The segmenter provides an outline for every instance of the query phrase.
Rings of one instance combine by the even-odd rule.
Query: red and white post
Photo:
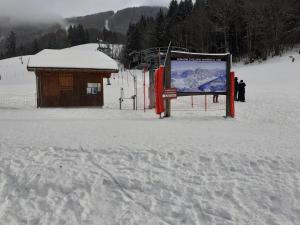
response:
[[[235,74],[234,72],[230,72],[230,117],[234,118],[235,116],[235,83],[234,78],[235,80]]]
[[[146,78],[146,67],[144,67],[143,76],[143,91],[144,105],[144,112],[146,112],[146,86],[145,82]]]

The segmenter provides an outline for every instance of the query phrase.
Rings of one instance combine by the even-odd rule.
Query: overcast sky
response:
[[[135,6],[146,5],[150,5],[167,6],[171,0],[0,0],[0,16],[7,16],[15,18],[17,20],[39,20],[39,19],[43,20],[53,18],[59,15],[62,17],[67,17],[85,15],[93,13],[106,11],[110,10],[114,10],[114,11],[128,7]]]

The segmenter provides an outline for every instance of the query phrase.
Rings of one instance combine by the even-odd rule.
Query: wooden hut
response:
[[[118,73],[118,66],[115,61],[103,53],[98,51],[83,51],[67,49],[59,50],[47,50],[42,51],[30,58],[27,68],[30,71],[34,71],[36,75],[37,97],[37,107],[88,107],[92,106],[101,107],[104,105],[104,99],[103,78],[109,78],[112,73]]]

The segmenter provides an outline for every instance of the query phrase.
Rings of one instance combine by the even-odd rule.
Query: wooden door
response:
[[[75,106],[73,97],[74,87],[74,79],[73,74],[69,74],[61,73],[59,75],[59,79],[60,97],[60,106],[65,107]]]
[[[58,83],[59,82],[58,79],[57,75],[52,73],[44,73],[43,75],[38,78],[40,78],[41,86],[41,92],[42,94],[40,98],[40,106],[45,107],[53,107],[58,106],[59,102],[59,97],[60,93]]]

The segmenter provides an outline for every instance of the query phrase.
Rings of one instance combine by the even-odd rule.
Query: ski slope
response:
[[[118,110],[120,87],[124,88],[126,97],[133,95],[133,83],[129,70],[113,75],[111,86],[105,86],[105,107],[101,109],[90,108],[50,109],[35,109],[35,75],[26,71],[26,63],[21,64],[19,57],[0,61],[0,73],[2,78],[0,82],[0,225],[38,224],[43,225],[53,224],[68,225],[122,225],[128,224],[168,225],[300,225],[300,215],[300,80],[300,56],[296,51],[271,59],[266,62],[245,66],[241,64],[234,65],[234,70],[239,78],[246,82],[246,103],[236,103],[237,119],[224,119],[224,98],[219,105],[213,105],[209,97],[209,112],[204,112],[204,97],[195,97],[195,107],[191,107],[190,98],[181,98],[173,102],[172,118],[159,120],[152,110],[143,111],[142,85],[143,80],[141,71],[131,71],[138,79],[139,111],[132,111],[129,99],[124,104],[124,110]],[[288,55],[294,55],[296,59],[293,64]]]

